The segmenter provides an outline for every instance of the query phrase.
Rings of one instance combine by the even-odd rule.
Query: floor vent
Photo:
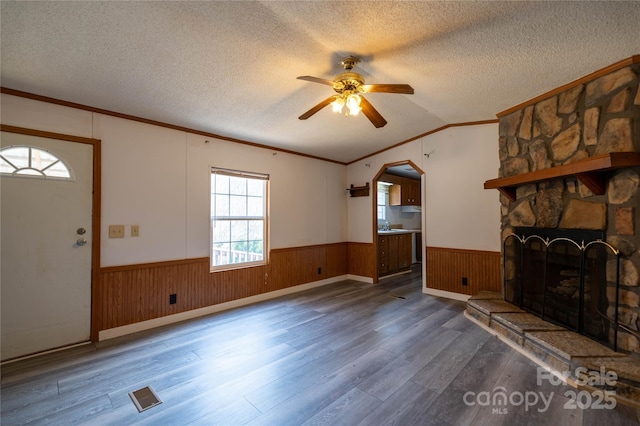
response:
[[[148,386],[129,393],[129,395],[140,413],[146,410],[162,403],[162,402],[156,394],[151,388]]]
[[[403,296],[400,296],[395,294],[391,294],[388,296],[393,298],[400,299],[407,299]]]

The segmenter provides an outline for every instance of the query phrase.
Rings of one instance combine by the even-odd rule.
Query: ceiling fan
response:
[[[413,94],[414,90],[409,84],[365,84],[365,80],[362,75],[352,71],[353,67],[360,61],[357,58],[350,56],[341,60],[341,64],[346,71],[336,76],[333,81],[311,76],[299,76],[297,79],[319,83],[332,86],[336,94],[324,100],[310,109],[299,117],[300,120],[306,120],[327,105],[331,104],[333,111],[342,113],[344,111],[345,115],[357,115],[361,110],[377,129],[384,126],[388,123],[381,115],[361,93],[372,93]]]

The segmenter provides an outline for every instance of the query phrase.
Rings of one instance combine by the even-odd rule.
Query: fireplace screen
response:
[[[532,228],[516,228],[516,233],[506,237],[503,244],[504,262],[504,299],[547,320],[583,334],[616,349],[617,331],[619,255],[616,249],[604,241],[604,232],[583,230],[563,230]]]

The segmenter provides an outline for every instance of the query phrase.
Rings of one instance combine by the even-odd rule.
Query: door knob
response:
[[[77,229],[77,234],[80,235],[84,235],[86,233],[86,229],[81,227]]]
[[[87,244],[87,240],[84,238],[80,238],[76,241],[76,245],[79,246],[83,246]]]

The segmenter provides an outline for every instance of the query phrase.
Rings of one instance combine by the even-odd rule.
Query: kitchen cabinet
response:
[[[403,178],[400,183],[394,184],[389,187],[389,205],[396,206],[417,206],[421,205],[421,196],[420,183],[421,182]]]
[[[413,233],[406,233],[398,235],[398,246],[397,250],[398,258],[398,267],[400,270],[409,269],[412,263],[412,243]]]
[[[412,262],[412,233],[400,233],[394,234],[390,234],[378,235],[378,275],[382,276],[410,269]]]
[[[388,259],[388,248],[389,246],[388,241],[390,235],[378,235],[378,276],[387,275],[389,270]]]

